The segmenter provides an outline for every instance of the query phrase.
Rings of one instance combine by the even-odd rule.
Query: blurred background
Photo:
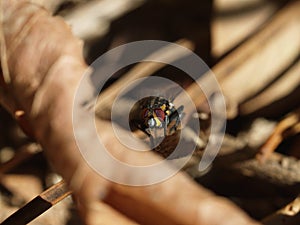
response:
[[[300,180],[300,101],[299,97],[300,91],[300,3],[295,0],[184,0],[32,0],[55,15],[60,16],[70,25],[74,35],[84,40],[84,55],[88,64],[92,63],[95,59],[108,50],[125,43],[141,40],[162,40],[172,42],[187,40],[194,45],[193,49],[215,73],[224,92],[228,109],[228,121],[225,140],[220,153],[210,170],[204,175],[199,175],[192,166],[185,169],[198,183],[231,200],[257,220],[261,220],[290,202],[299,194]],[[60,176],[54,173],[44,157],[40,146],[24,134],[13,118],[2,108],[0,108],[0,221],[59,180]],[[77,225],[81,224],[70,196],[29,224]],[[148,75],[171,77],[181,84],[188,89],[193,82],[172,67],[165,67]],[[128,67],[118,73],[111,82],[119,79],[133,67]],[[206,120],[201,113],[203,107],[200,103],[198,107],[200,120]],[[201,135],[205,136],[209,127],[209,120]],[[262,152],[262,146],[267,146],[267,153]],[[300,224],[299,216],[294,224]],[[257,159],[263,159],[259,163]]]

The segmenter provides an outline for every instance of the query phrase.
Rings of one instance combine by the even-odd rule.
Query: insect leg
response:
[[[169,117],[166,115],[164,123],[164,136],[167,136],[167,127],[169,123]]]

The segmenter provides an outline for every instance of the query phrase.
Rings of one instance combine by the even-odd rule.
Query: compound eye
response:
[[[154,118],[150,118],[152,119],[149,119],[147,123],[148,123],[148,127],[150,128],[154,128],[156,126],[156,122]]]
[[[154,111],[157,117],[162,121],[164,121],[165,117],[165,112],[161,109],[155,109]]]
[[[149,115],[149,110],[147,108],[145,111],[144,109],[143,115],[142,115],[144,119],[148,117]]]

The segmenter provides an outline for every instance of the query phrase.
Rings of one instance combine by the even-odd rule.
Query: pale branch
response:
[[[287,96],[297,88],[299,88],[300,84],[300,60],[298,60],[298,62],[294,65],[281,77],[268,87],[264,91],[253,98],[241,104],[240,108],[240,112],[243,114],[249,114],[254,112],[266,106]]]
[[[279,8],[278,5],[273,2],[261,0],[242,1],[236,0],[226,1],[228,0],[213,0],[214,8],[214,15],[212,19],[211,29],[212,35],[212,53],[214,57],[219,58],[225,55],[230,51],[247,39],[250,36],[254,34],[277,12]]]
[[[269,23],[260,31],[240,46],[212,68],[212,70],[219,82],[227,102],[227,113],[229,118],[235,117],[238,113],[238,106],[243,102],[261,92],[271,83],[279,77],[282,71],[289,67],[298,56],[300,47],[300,42],[298,41],[300,37],[300,31],[299,27],[300,21],[300,1],[295,1],[290,3],[279,11]],[[202,105],[205,101],[205,97],[196,83],[193,83],[186,91],[194,101],[197,106]],[[199,82],[205,81],[211,74],[200,78]],[[269,102],[272,101],[272,97],[270,97]]]

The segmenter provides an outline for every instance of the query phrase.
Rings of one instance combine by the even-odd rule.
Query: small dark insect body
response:
[[[166,139],[169,137],[173,136],[180,127],[182,116],[183,118],[183,106],[181,106],[176,109],[172,101],[162,97],[153,96],[149,96],[138,101],[134,110],[135,114],[133,121],[135,127],[141,130],[149,136],[152,149],[156,144],[157,140]],[[164,141],[158,146],[154,150],[160,153],[160,149],[161,149]]]
[[[172,102],[162,97],[157,97],[151,96],[141,100],[139,104],[140,104],[141,112],[142,113],[141,118],[142,124],[140,124],[140,128],[148,134],[152,136],[152,129],[164,129],[164,136],[170,135],[175,132],[178,127],[180,123],[180,120],[182,116],[183,106],[181,106],[177,110]]]

